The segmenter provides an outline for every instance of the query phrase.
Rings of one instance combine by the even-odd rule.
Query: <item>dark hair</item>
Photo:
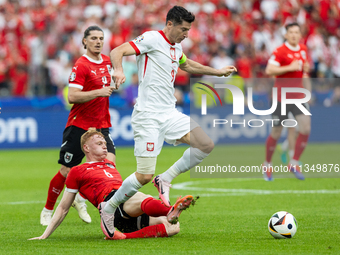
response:
[[[172,21],[174,25],[182,24],[183,20],[189,23],[192,23],[195,19],[195,15],[184,8],[180,6],[175,6],[169,10],[167,14],[166,21],[166,25],[168,21]]]
[[[86,49],[86,45],[84,44],[83,39],[84,39],[88,36],[89,36],[91,31],[100,31],[104,33],[102,29],[98,26],[90,26],[84,31],[84,35],[82,39],[82,43],[84,47],[84,49]]]
[[[296,22],[292,22],[294,23],[290,23],[285,26],[286,31],[288,31],[288,29],[295,26],[299,27],[300,30],[300,25]]]

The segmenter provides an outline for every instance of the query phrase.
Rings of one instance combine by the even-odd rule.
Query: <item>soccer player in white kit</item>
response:
[[[191,27],[191,23],[195,20],[195,16],[184,8],[179,6],[174,6],[167,14],[165,29],[158,31],[150,31],[143,34],[131,41],[123,44],[111,51],[110,56],[114,71],[113,78],[117,88],[125,81],[122,65],[122,56],[136,55],[137,59],[139,83],[138,95],[132,116],[132,127],[134,131],[135,148],[134,152],[137,162],[137,171],[125,179],[122,185],[101,211],[101,226],[105,235],[110,238],[114,237],[115,228],[113,223],[115,209],[122,203],[126,201],[138,191],[142,186],[151,181],[155,172],[156,160],[165,140],[169,144],[177,145],[183,143],[190,145],[181,158],[164,173],[155,177],[153,182],[159,192],[159,197],[166,206],[170,206],[169,195],[170,183],[178,175],[187,171],[201,162],[214,149],[214,143],[202,129],[190,117],[179,112],[175,107],[176,100],[174,96],[174,82],[178,68],[191,73],[220,76],[228,76],[237,69],[233,66],[228,66],[217,69],[202,65],[187,58],[182,51],[181,41],[188,37],[188,32]]]

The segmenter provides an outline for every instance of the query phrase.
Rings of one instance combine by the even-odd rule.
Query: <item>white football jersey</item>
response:
[[[163,31],[148,31],[129,42],[136,52],[139,82],[138,95],[135,106],[135,109],[139,111],[158,112],[162,112],[174,109],[175,107],[176,100],[174,96],[174,82],[177,72],[179,66],[179,62],[182,57],[182,49],[181,44],[177,43],[173,44],[167,39]]]

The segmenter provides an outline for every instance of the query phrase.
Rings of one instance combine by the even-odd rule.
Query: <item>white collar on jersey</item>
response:
[[[291,45],[287,42],[285,42],[286,47],[293,51],[299,51],[300,49],[300,45],[299,44],[296,46],[295,47]]]
[[[85,162],[86,163],[91,164],[104,162],[104,160],[102,161],[97,161]]]
[[[89,61],[97,64],[101,64],[103,61],[101,54],[100,56],[100,60],[95,60],[91,58],[85,54],[83,56],[87,58]]]

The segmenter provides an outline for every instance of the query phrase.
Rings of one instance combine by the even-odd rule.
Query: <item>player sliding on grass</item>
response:
[[[174,83],[178,67],[190,73],[219,76],[228,76],[237,69],[233,66],[228,66],[217,69],[202,65],[187,58],[182,51],[181,42],[186,38],[191,27],[191,23],[195,20],[195,16],[182,7],[175,6],[167,12],[166,25],[163,30],[146,32],[132,41],[123,44],[111,51],[110,56],[114,71],[113,78],[117,87],[124,82],[125,78],[122,66],[122,56],[137,55],[137,61],[139,82],[138,95],[131,120],[134,134],[135,147],[134,151],[137,162],[137,171],[125,179],[121,187],[109,201],[101,212],[102,228],[107,237],[113,237],[115,230],[113,220],[118,206],[136,193],[142,186],[151,181],[155,172],[156,160],[162,148],[164,140],[170,144],[177,145],[181,143],[185,143],[192,146],[186,150],[181,158],[164,173],[155,177],[153,182],[159,192],[159,196],[166,206],[170,207],[169,194],[170,184],[174,178],[202,162],[214,148],[214,143],[204,131],[188,116],[181,113],[175,108]]]
[[[67,214],[75,198],[78,191],[101,211],[106,202],[116,191],[122,185],[122,179],[113,162],[106,158],[108,153],[107,146],[104,135],[91,127],[81,138],[81,147],[86,157],[86,163],[72,168],[69,173],[66,180],[66,188],[64,192],[63,197],[54,214],[50,223],[43,234],[29,240],[48,238],[61,223]],[[115,213],[114,222],[115,226],[124,233],[116,231],[112,239],[144,238],[149,237],[165,237],[175,235],[180,231],[178,219],[181,212],[189,207],[195,201],[190,194],[176,201],[175,205],[170,208],[163,205],[160,201],[153,198],[138,191],[127,201],[119,206]]]

